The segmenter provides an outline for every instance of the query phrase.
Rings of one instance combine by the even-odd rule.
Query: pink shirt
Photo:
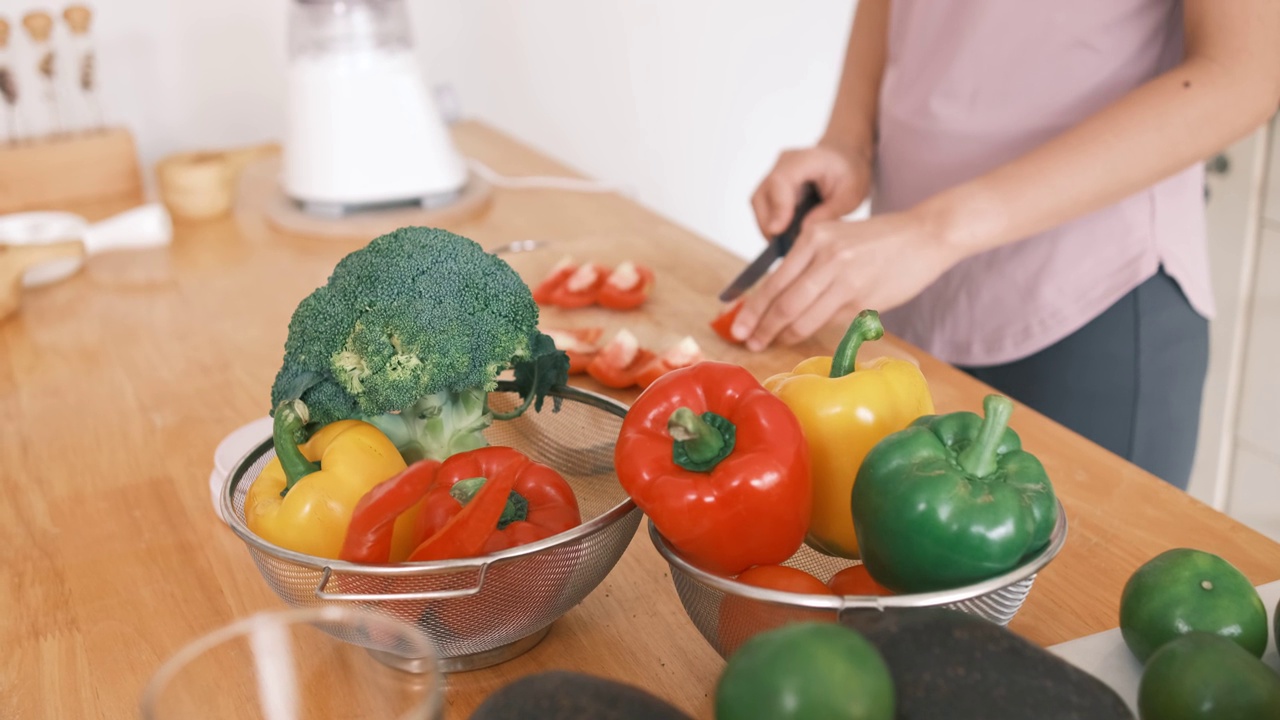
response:
[[[1173,0],[892,0],[888,57],[881,93],[877,177],[872,203],[874,213],[905,209],[944,189],[978,176],[1037,147],[1183,59],[1182,6]],[[1203,168],[1199,164],[1115,204],[1049,231],[967,259],[949,271],[913,301],[884,315],[886,328],[950,363],[977,366],[1000,364],[1020,359],[1047,347],[1082,327],[1156,272],[1160,265],[1178,282],[1196,310],[1207,317],[1213,312],[1204,221]]]

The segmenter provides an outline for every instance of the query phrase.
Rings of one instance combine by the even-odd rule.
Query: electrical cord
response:
[[[467,158],[468,164],[474,173],[493,186],[508,189],[551,189],[587,193],[615,193],[628,197],[633,197],[634,193],[630,188],[594,180],[554,176],[529,176],[509,177],[500,174],[477,159]]]

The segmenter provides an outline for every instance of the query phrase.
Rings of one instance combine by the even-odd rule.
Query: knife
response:
[[[773,238],[768,245],[719,295],[719,301],[728,302],[735,300],[767,273],[774,262],[788,253],[796,240],[805,217],[822,201],[817,186],[810,181],[803,186],[802,194],[790,223],[784,231]]]

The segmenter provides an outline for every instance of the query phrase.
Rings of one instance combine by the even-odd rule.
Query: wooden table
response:
[[[335,261],[359,243],[289,237],[273,232],[251,211],[224,220],[178,227],[172,248],[96,258],[73,280],[27,293],[21,314],[0,326],[0,659],[0,718],[122,718],[134,716],[140,689],[162,660],[196,636],[251,612],[283,606],[263,582],[242,543],[214,516],[206,483],[214,447],[230,430],[267,412],[268,390],[281,358],[288,320],[297,301],[325,280]],[[1258,584],[1280,578],[1280,546],[1025,408],[1016,410],[1013,425],[1048,468],[1071,520],[1067,547],[1043,573],[1011,628],[1045,646],[1116,626],[1120,589],[1135,567],[1167,547],[1192,546],[1223,555]],[[619,196],[522,189],[498,192],[490,211],[455,230],[491,247],[524,237],[555,241],[549,250],[512,256],[511,263],[532,281],[565,252],[610,263],[630,256],[656,267],[659,281],[647,309],[624,320],[642,340],[659,345],[691,333],[711,357],[743,364],[760,377],[789,368],[802,357],[831,353],[841,331],[833,326],[804,346],[752,354],[718,341],[706,325],[717,308],[713,296],[744,263],[686,230]],[[545,641],[524,656],[495,668],[449,677],[449,717],[464,718],[487,693],[518,676],[550,667],[578,669],[634,682],[705,719],[722,662],[690,624],[643,528],[604,584],[556,624]],[[567,173],[568,169],[477,123],[455,129],[460,148],[506,174]],[[881,341],[879,350],[917,357],[941,411],[979,408],[984,386],[901,342]],[[619,326],[620,316],[588,313],[575,321]],[[569,320],[548,312],[547,323]]]

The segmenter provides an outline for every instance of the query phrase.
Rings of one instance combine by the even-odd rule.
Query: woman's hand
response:
[[[758,351],[777,340],[789,345],[809,338],[850,304],[857,310],[871,308],[886,312],[912,299],[963,257],[942,235],[926,213],[915,212],[883,214],[860,222],[831,221],[808,223],[782,263],[751,293],[738,315],[732,330],[734,337],[745,340],[749,350]]]
[[[843,152],[828,145],[820,144],[814,147],[783,152],[772,169],[753,194],[751,202],[760,229],[766,237],[772,237],[782,232],[791,221],[805,182],[813,181],[818,188],[822,201],[806,218],[805,227],[818,222],[837,219],[857,209],[867,195],[870,182],[870,153]]]

